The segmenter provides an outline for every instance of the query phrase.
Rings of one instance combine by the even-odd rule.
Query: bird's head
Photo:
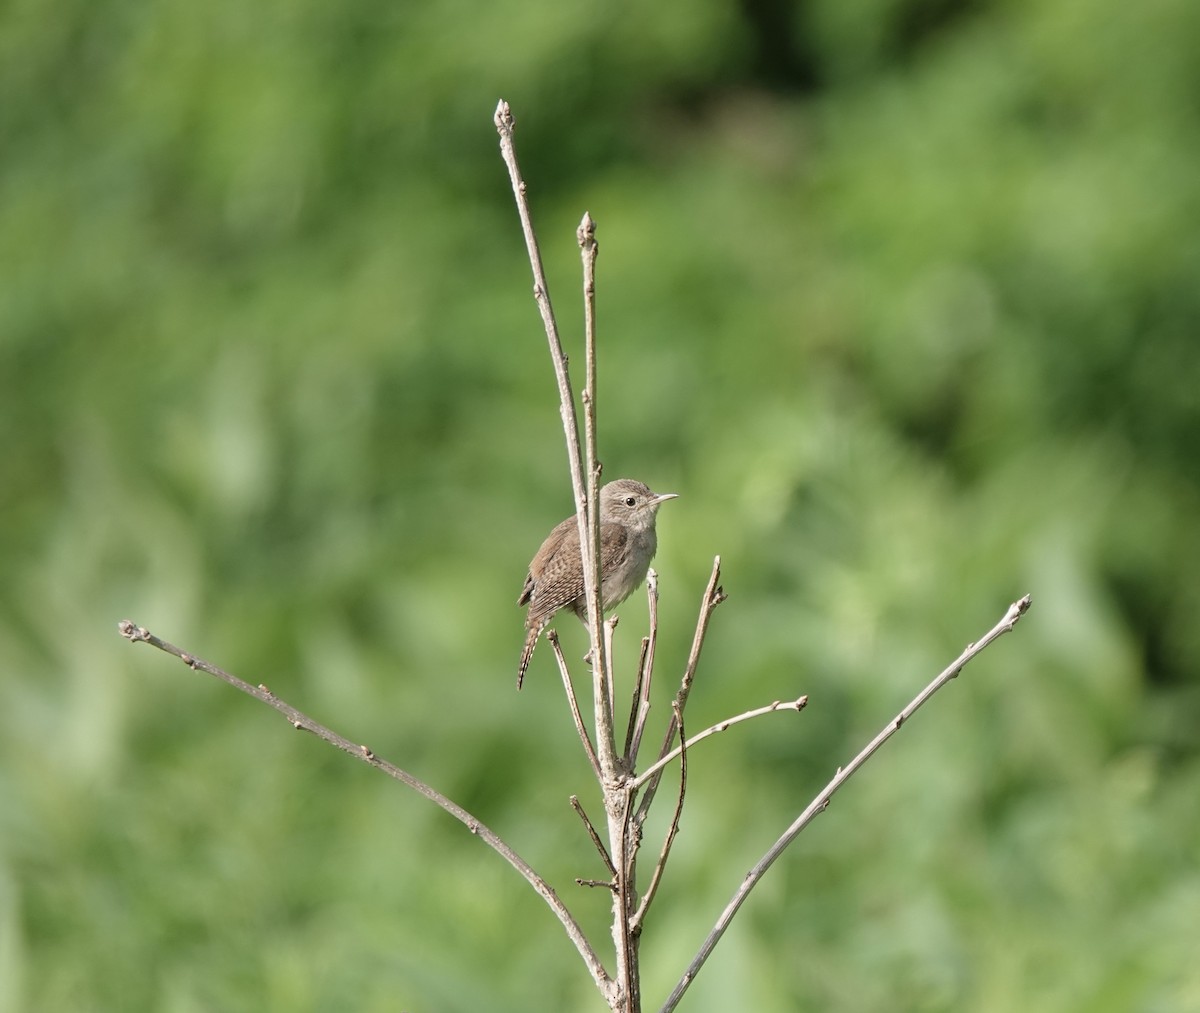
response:
[[[663,502],[678,497],[675,493],[656,494],[640,481],[621,479],[606,484],[600,491],[600,512],[602,523],[620,523],[634,530],[643,530],[653,527],[657,510]]]

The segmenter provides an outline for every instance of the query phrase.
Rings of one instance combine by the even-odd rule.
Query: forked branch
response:
[[[635,935],[640,933],[647,912],[657,893],[679,826],[686,794],[687,778],[687,744],[682,708],[677,701],[673,701],[673,714],[680,731],[681,746],[679,750],[680,766],[680,782],[675,809],[649,883],[637,911],[631,918],[629,928]]]
[[[727,597],[720,583],[720,555],[714,558],[712,571],[703,596],[688,660],[675,699],[680,714],[686,705],[698,665],[709,623],[713,612]],[[660,766],[657,772],[649,777],[635,817],[639,823],[644,822],[654,798],[663,770]],[[659,754],[660,759],[666,756],[672,749],[678,729],[677,720],[673,711]]]
[[[554,913],[575,945],[602,994],[611,996],[615,985],[579,925],[553,889],[510,846],[472,814],[410,773],[379,757],[365,745],[357,744],[334,732],[284,701],[263,685],[252,685],[152,634],[146,628],[124,619],[118,625],[120,634],[133,643],[146,643],[181,659],[190,669],[204,672],[223,681],[280,712],[295,729],[308,731],[322,740],[404,784],[446,811],[509,863],[544,900]]]
[[[745,877],[666,1002],[659,1013],[669,1013],[675,1008],[746,898],[772,864],[812,820],[827,808],[832,797],[893,734],[935,693],[957,676],[965,665],[1001,635],[1012,630],[1031,605],[1031,596],[1027,595],[1011,605],[1002,619],[978,641],[969,645],[956,660],[936,677],[906,706],[844,767],[838,769],[834,777],[801,814],[783,833]]]
[[[681,757],[685,749],[691,749],[702,740],[725,731],[735,725],[756,717],[787,710],[799,713],[808,704],[808,695],[803,695],[795,700],[787,701],[775,701],[768,705],[747,711],[726,719],[707,728],[686,740],[636,777],[632,783],[632,787],[639,788],[651,778],[659,774],[661,770],[677,757]]]

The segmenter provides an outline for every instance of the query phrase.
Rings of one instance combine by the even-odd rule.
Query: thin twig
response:
[[[640,748],[641,740],[651,707],[649,699],[643,698],[637,703],[636,724],[634,739],[630,746],[629,753],[632,759],[627,762],[627,768],[631,771],[636,770],[636,756]]]
[[[687,778],[687,743],[682,709],[678,702],[673,702],[673,711],[679,730],[681,744],[679,749],[680,763],[680,783],[675,810],[649,884],[636,912],[630,920],[630,931],[636,935],[640,933],[647,912],[658,890],[673,843],[678,831],[685,798]]]
[[[551,644],[563,682],[569,705],[576,728],[591,767],[597,779],[601,779],[601,770],[591,738],[583,721],[567,663],[556,631],[552,629],[546,633]]]
[[[558,386],[560,399],[560,411],[566,444],[575,505],[587,600],[591,602],[593,593],[598,594],[597,572],[592,562],[594,540],[589,537],[588,510],[588,496],[580,450],[579,428],[566,357],[561,342],[549,295],[547,282],[527,200],[527,186],[520,173],[513,140],[514,121],[509,104],[502,99],[496,108],[494,120],[500,139],[501,154],[508,170],[534,280],[534,296],[542,318]],[[595,628],[592,643],[593,653],[601,649]],[[602,740],[599,744],[599,756],[604,760],[605,748]]]
[[[514,122],[509,105],[501,99],[493,118],[500,137],[501,154],[508,169],[534,277],[534,294],[542,316],[559,387],[560,405],[574,495],[591,645],[590,659],[593,673],[596,754],[599,765],[613,859],[618,870],[625,868],[623,822],[618,802],[621,773],[615,750],[611,704],[607,699],[600,599],[598,494],[596,490],[600,470],[595,449],[595,414],[594,280],[584,285],[587,304],[587,377],[583,397],[587,429],[585,434],[586,476],[580,450],[580,432],[565,358],[551,307],[546,280],[526,198],[527,188],[518,168],[513,141]],[[611,1008],[629,1004],[632,993],[628,941],[616,939],[618,966],[612,987],[601,989]],[[590,220],[586,215],[580,237],[586,272],[589,260],[594,267],[595,247]],[[614,929],[621,919],[614,918]]]
[[[813,819],[827,808],[832,797],[851,776],[935,693],[957,676],[964,666],[997,638],[1013,629],[1017,622],[1030,606],[1032,597],[1027,595],[1011,605],[1002,619],[978,641],[969,645],[955,661],[935,678],[905,707],[844,767],[839,769],[833,778],[768,850],[743,880],[659,1013],[670,1013],[676,1006],[751,891],[774,862]]]
[[[628,885],[625,826],[631,797],[619,785],[623,774],[615,749],[612,662],[612,635],[617,619],[603,620],[601,596],[599,477],[602,469],[597,455],[596,404],[597,400],[595,265],[598,252],[594,222],[586,212],[576,232],[582,258],[585,337],[586,380],[582,398],[584,414],[584,440],[588,485],[588,552],[582,560],[589,579],[585,583],[589,631],[591,635],[595,728],[610,843],[617,872],[614,899],[614,930],[617,958],[616,978],[622,1007],[633,1013],[637,988],[634,957],[627,929],[628,907]]]
[[[181,659],[190,669],[206,672],[280,712],[295,729],[308,731],[327,743],[394,778],[445,810],[502,857],[535,889],[559,919],[588,968],[598,988],[607,996],[611,994],[615,984],[572,915],[553,889],[506,843],[472,814],[411,774],[374,754],[367,746],[354,743],[317,722],[278,697],[263,685],[254,686],[152,634],[132,621],[125,620],[117,624],[121,635],[132,642],[144,642]]]
[[[594,888],[604,888],[611,892],[615,893],[617,889],[616,883],[614,879],[606,880],[601,880],[576,877],[574,881],[577,885]]]
[[[611,631],[606,635],[602,627],[603,619],[600,595],[600,559],[599,480],[601,469],[597,454],[597,391],[595,266],[599,248],[595,236],[595,223],[586,212],[576,232],[582,261],[585,346],[585,383],[582,396],[584,420],[584,448],[588,489],[587,535],[589,551],[584,557],[584,566],[592,578],[585,586],[588,624],[593,646],[591,657],[597,737],[600,741],[600,756],[604,773],[610,780],[615,774],[615,746],[612,740],[611,670],[608,661]]]
[[[686,743],[686,748],[690,749],[706,738],[725,731],[734,725],[758,717],[786,710],[801,712],[808,703],[808,695],[803,695],[795,700],[787,701],[776,701],[771,704],[736,715],[711,726],[691,737]],[[630,783],[633,788],[638,789],[650,778],[683,753],[685,746],[681,744],[659,760]]]
[[[614,615],[603,621],[603,625],[605,698],[609,705],[609,717],[610,727],[615,728],[615,700],[613,666],[614,662],[613,653],[613,635],[619,620],[618,616]]]
[[[593,843],[600,855],[602,860],[614,878],[616,877],[616,869],[609,854],[608,850],[599,836],[592,822],[582,807],[577,796],[571,795],[569,800],[572,807],[582,821]]]
[[[625,766],[627,770],[632,770],[631,750],[638,716],[641,710],[641,696],[647,655],[651,639],[647,636],[642,638],[637,665],[623,750]]]
[[[636,968],[638,960],[636,941],[631,933],[629,921],[630,916],[633,860],[636,856],[630,854],[629,821],[633,805],[633,793],[623,784],[605,791],[612,796],[618,811],[615,817],[610,816],[610,832],[614,847],[614,864],[618,870],[614,882],[614,940],[616,947],[618,967],[617,981],[625,1013],[636,1013],[640,1008],[640,985]]]
[[[726,596],[720,584],[720,556],[717,556],[703,597],[691,648],[680,686],[675,698],[681,712],[685,707],[698,664],[711,615],[717,606],[726,600]],[[662,773],[662,769],[645,784],[645,790],[637,810],[638,822],[644,822],[656,792]],[[660,759],[668,754],[673,746],[677,728],[676,718],[672,713],[659,754]]]
[[[649,612],[649,630],[646,645],[640,660],[638,678],[641,695],[640,702],[636,703],[636,719],[632,738],[626,749],[626,765],[629,770],[635,770],[641,743],[650,708],[650,695],[656,649],[658,626],[658,603],[659,599],[657,573],[652,568],[648,570],[646,582]]]

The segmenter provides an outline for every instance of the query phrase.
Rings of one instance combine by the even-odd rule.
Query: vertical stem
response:
[[[502,157],[508,170],[534,280],[534,297],[542,317],[560,394],[560,411],[567,448],[583,562],[585,589],[589,603],[598,592],[594,560],[593,543],[588,537],[588,499],[579,447],[579,428],[567,365],[551,303],[545,274],[527,200],[527,186],[520,173],[513,141],[514,120],[508,103],[502,100],[498,104],[494,117],[499,136]],[[598,640],[593,630],[593,652]]]
[[[699,660],[709,622],[714,609],[725,600],[725,593],[719,583],[721,557],[716,555],[708,584],[705,590],[689,656],[675,701],[681,711],[686,705]],[[661,769],[645,786],[636,817],[639,824],[644,822],[657,790],[662,774]],[[678,726],[674,712],[668,723],[667,729],[659,755],[659,760],[671,751]]]
[[[591,217],[586,215],[578,233],[584,261],[587,347],[587,378],[583,395],[587,465],[586,485],[580,450],[579,429],[568,369],[548,293],[548,287],[526,197],[527,187],[519,172],[513,141],[514,122],[508,102],[500,100],[493,118],[499,134],[502,157],[508,169],[534,278],[534,295],[543,319],[559,389],[561,413],[573,488],[590,631],[596,726],[596,748],[602,779],[608,827],[620,887],[624,862],[616,857],[618,838],[622,856],[624,832],[618,819],[621,769],[616,756],[612,726],[611,708],[606,699],[600,602],[599,525],[595,423],[595,337],[594,264],[597,249]],[[615,1011],[621,1003],[628,1011],[629,969],[627,935],[615,940],[619,966],[615,981],[601,986],[606,999]],[[618,921],[628,921],[623,889],[614,891],[614,903],[620,905],[626,914],[614,920],[614,936]]]
[[[596,401],[597,397],[595,275],[595,264],[598,253],[594,222],[586,212],[576,232],[582,256],[585,339],[584,437],[588,488],[587,540],[589,548],[585,561],[591,580],[586,583],[589,628],[592,642],[592,664],[598,752],[606,780],[615,778],[618,773],[612,726],[610,693],[605,674],[607,670],[600,591],[600,530],[598,482],[601,469],[597,457]]]
[[[633,719],[630,736],[626,746],[626,765],[631,772],[637,769],[637,759],[650,707],[650,695],[656,649],[658,620],[658,589],[656,572],[650,567],[646,581],[649,605],[649,634],[645,641],[638,674],[640,697],[635,694]]]
[[[827,808],[833,795],[892,737],[925,702],[957,676],[968,662],[1000,636],[1011,631],[1030,606],[1032,597],[1026,595],[1011,605],[1003,618],[979,640],[968,645],[955,661],[929,683],[845,766],[839,767],[834,777],[775,842],[744,878],[659,1013],[672,1013],[749,894],[781,854],[812,821]]]
[[[616,749],[614,737],[613,696],[609,654],[611,626],[604,624],[601,599],[600,512],[598,485],[601,469],[596,450],[596,406],[597,388],[595,266],[598,250],[593,219],[586,212],[577,230],[583,269],[586,380],[583,395],[585,447],[588,485],[588,530],[590,581],[586,586],[591,643],[597,747],[601,769],[610,844],[616,875],[612,928],[617,960],[616,975],[624,1013],[640,1013],[640,989],[636,981],[634,949],[629,930],[631,895],[628,827],[633,796],[624,786],[625,771]]]

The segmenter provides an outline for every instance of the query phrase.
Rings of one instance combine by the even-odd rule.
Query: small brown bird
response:
[[[601,608],[607,610],[621,603],[643,582],[657,547],[655,524],[658,507],[678,494],[656,494],[639,481],[620,479],[604,485],[599,492],[600,538]],[[527,633],[519,667],[518,686],[519,690],[537,642],[542,632],[560,610],[569,608],[586,624],[587,610],[577,520],[573,515],[557,525],[545,540],[531,562],[517,605],[529,605],[525,624]]]

